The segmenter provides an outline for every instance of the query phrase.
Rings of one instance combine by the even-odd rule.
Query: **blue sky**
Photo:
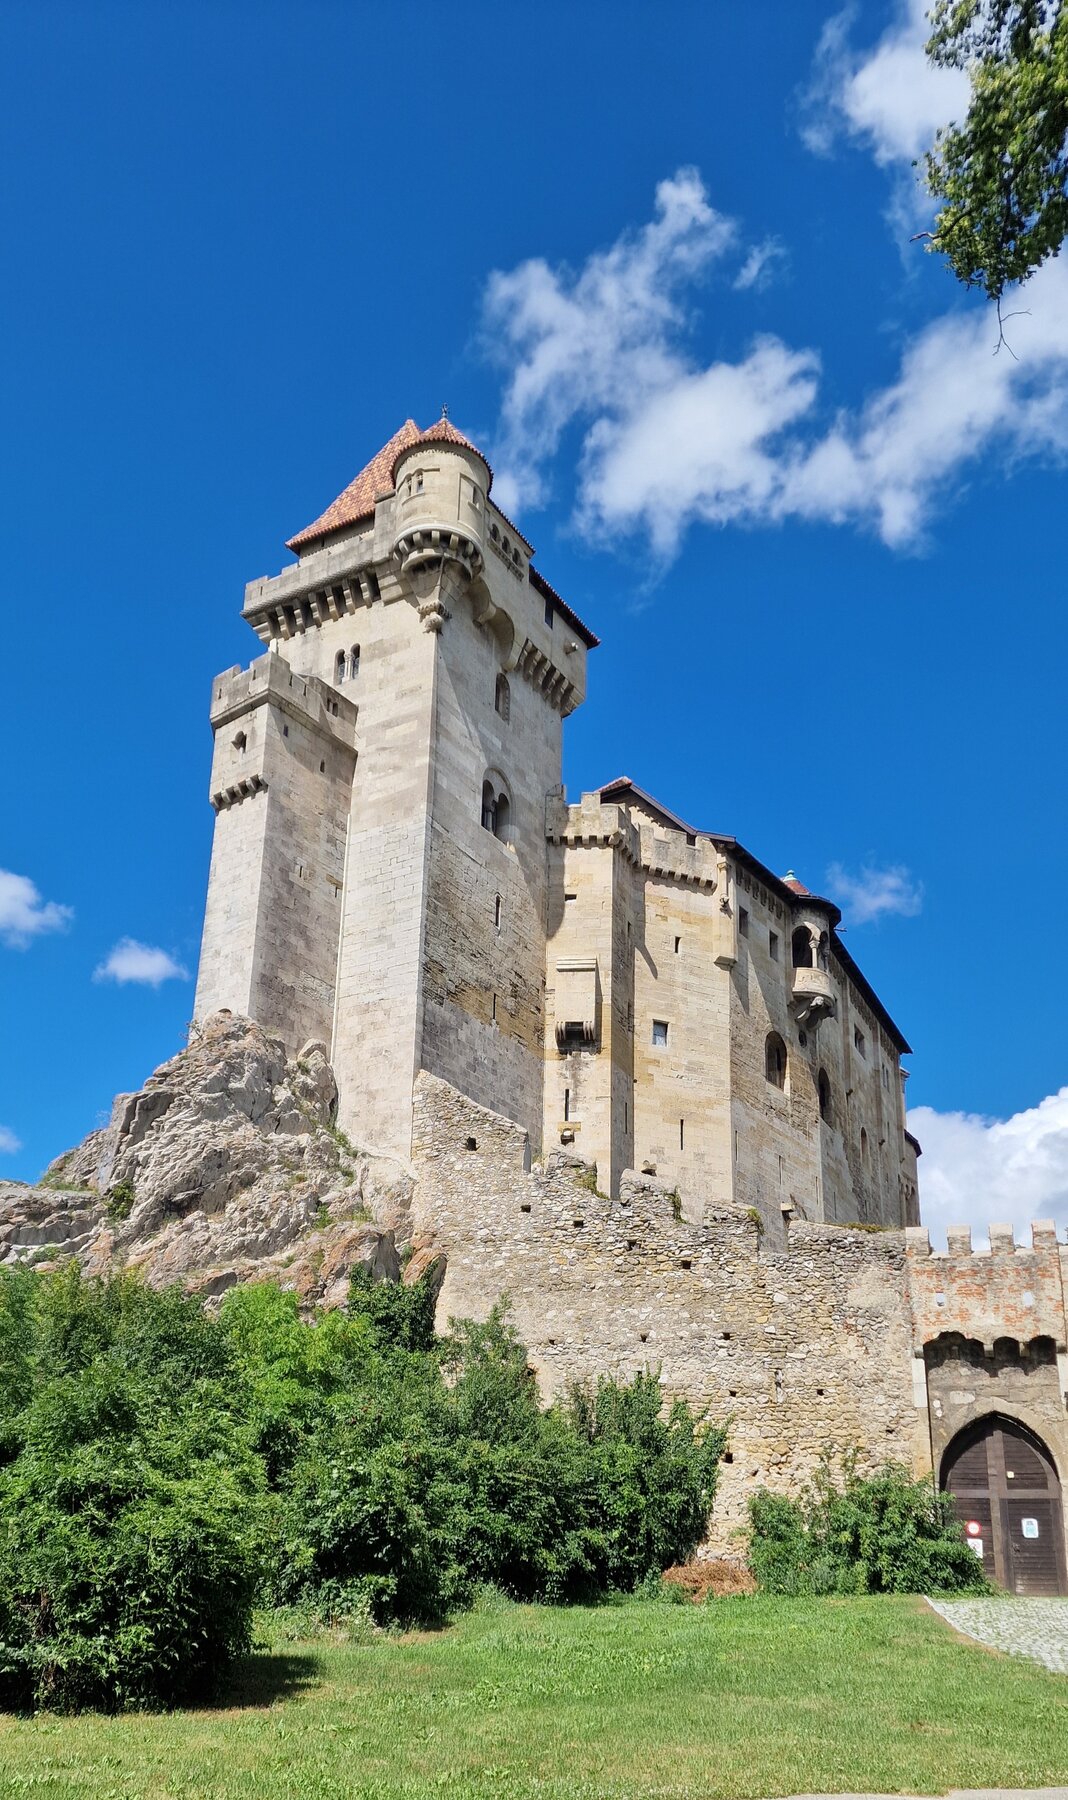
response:
[[[182,1042],[195,970],[210,843],[208,689],[212,674],[258,651],[238,616],[244,581],[283,566],[283,540],[317,514],[409,413],[429,424],[442,406],[486,448],[547,574],[601,636],[587,704],[568,726],[565,775],[572,794],[627,772],[697,824],[736,834],[763,860],[843,899],[850,946],[915,1047],[910,1095],[929,1149],[931,1206],[986,1217],[1017,1204],[1026,1160],[1029,1207],[1068,1216],[1063,913],[1064,448],[1068,442],[1068,290],[1060,263],[1035,278],[998,357],[990,316],[908,237],[925,222],[908,161],[959,92],[927,75],[915,0],[861,5],[847,22],[822,5],[595,4],[388,8],[358,4],[24,4],[0,2],[0,217],[7,256],[0,296],[8,665],[0,855],[1,1173],[29,1179]]]

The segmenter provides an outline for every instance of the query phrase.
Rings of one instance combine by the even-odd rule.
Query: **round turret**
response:
[[[482,572],[487,499],[492,476],[487,462],[480,453],[445,417],[399,453],[392,474],[396,493],[393,555],[404,573],[448,561],[459,564],[469,579]]]

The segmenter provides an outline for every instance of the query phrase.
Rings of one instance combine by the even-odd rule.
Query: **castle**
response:
[[[533,565],[531,545],[493,502],[487,459],[445,417],[423,432],[409,419],[326,511],[288,543],[297,560],[247,587],[243,614],[267,649],[254,663],[219,675],[212,687],[214,840],[195,1015],[246,1014],[280,1036],[292,1057],[311,1039],[326,1047],[337,1079],[342,1130],[414,1171],[423,1244],[444,1256],[443,1314],[481,1314],[505,1291],[544,1392],[577,1378],[657,1366],[665,1386],[732,1423],[714,1529],[726,1543],[756,1482],[789,1489],[811,1474],[822,1449],[858,1445],[871,1465],[895,1457],[946,1485],[990,1576],[1022,1592],[1068,1592],[1068,1565],[1058,1471],[1068,1460],[1068,1250],[1041,1224],[1027,1248],[993,1225],[985,1256],[959,1230],[939,1257],[918,1222],[916,1144],[905,1130],[903,1036],[839,939],[835,905],[767,868],[732,837],[690,826],[625,778],[568,803],[561,784],[563,720],[583,701],[594,635]]]
[[[226,1007],[276,1029],[292,1052],[309,1038],[326,1042],[340,1087],[340,1125],[384,1152],[411,1156],[413,1081],[424,1070],[525,1129],[534,1155],[572,1144],[615,1196],[624,1170],[646,1169],[677,1189],[686,1216],[699,1219],[703,1196],[756,1208],[777,1242],[786,1218],[905,1226],[917,1222],[916,1145],[906,1132],[901,1059],[909,1045],[837,937],[838,910],[790,876],[777,877],[731,837],[692,828],[625,778],[568,805],[562,786],[562,722],[585,698],[587,657],[598,640],[532,564],[532,547],[493,503],[487,460],[446,418],[422,432],[409,420],[320,518],[289,541],[298,561],[246,590],[244,615],[268,650],[259,660],[216,678],[210,712],[216,740],[210,790],[217,816],[195,1016]]]

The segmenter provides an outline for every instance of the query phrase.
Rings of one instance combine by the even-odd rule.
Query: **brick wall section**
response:
[[[1009,1226],[990,1227],[991,1251],[972,1254],[967,1230],[951,1230],[948,1255],[931,1255],[927,1229],[915,1226],[907,1232],[909,1281],[918,1348],[949,1332],[980,1341],[989,1351],[1000,1337],[1026,1343],[1039,1336],[1052,1337],[1059,1352],[1065,1349],[1065,1315],[1062,1261],[1065,1251],[1058,1245],[1053,1223],[1035,1223],[1030,1247],[1015,1247]]]

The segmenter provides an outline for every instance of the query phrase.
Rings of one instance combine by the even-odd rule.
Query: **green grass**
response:
[[[694,1607],[632,1602],[591,1611],[491,1605],[444,1633],[381,1637],[368,1644],[293,1644],[249,1659],[218,1709],[159,1716],[0,1719],[0,1795],[94,1796],[96,1800],[196,1800],[441,1796],[448,1800],[633,1800],[646,1796],[754,1796],[810,1790],[943,1790],[951,1786],[1048,1786],[1068,1781],[1068,1680],[961,1642],[919,1602],[908,1600],[777,1600],[760,1597]]]

